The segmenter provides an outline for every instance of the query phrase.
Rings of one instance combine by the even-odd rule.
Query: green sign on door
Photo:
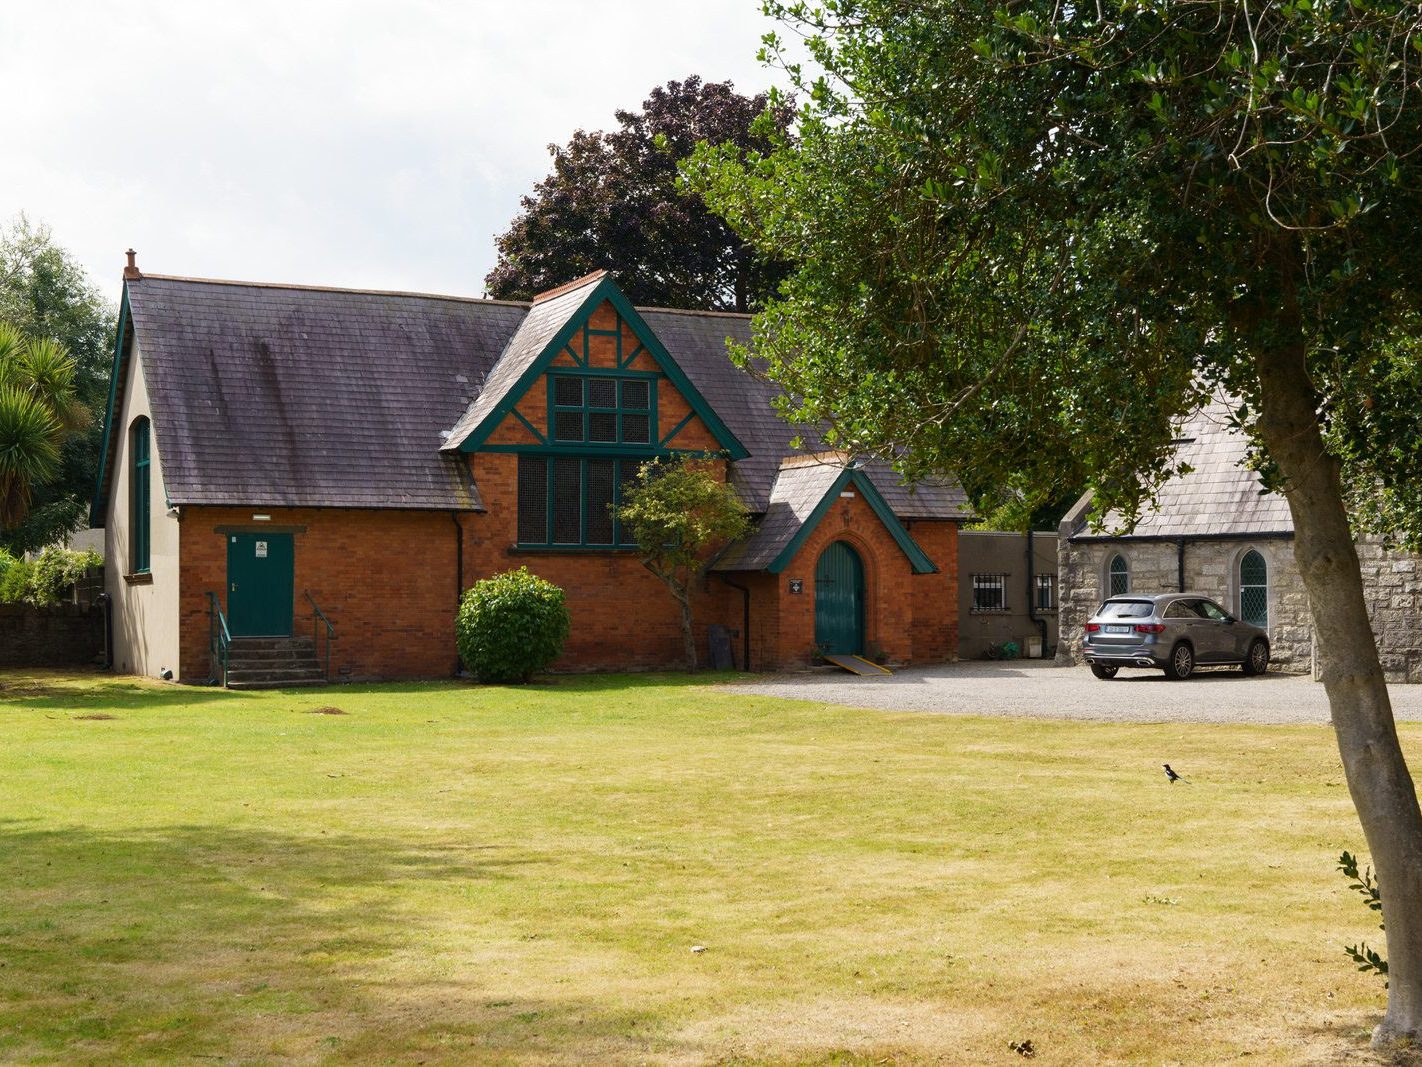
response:
[[[864,581],[862,561],[853,548],[840,540],[828,546],[818,559],[815,574],[815,640],[818,647],[829,653],[857,655],[863,653],[863,619]]]
[[[229,534],[227,547],[228,605],[228,622],[232,636],[268,637],[292,635],[294,600],[294,554],[292,533]]]

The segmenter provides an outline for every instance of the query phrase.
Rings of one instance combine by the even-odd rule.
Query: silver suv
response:
[[[1085,625],[1082,651],[1096,678],[1113,679],[1121,667],[1163,668],[1168,678],[1184,679],[1203,666],[1240,666],[1247,675],[1262,674],[1268,667],[1270,652],[1266,631],[1235,618],[1210,599],[1190,592],[1152,595],[1121,595],[1108,598]]]

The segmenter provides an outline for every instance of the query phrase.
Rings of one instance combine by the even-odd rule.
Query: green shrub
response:
[[[457,641],[460,658],[479,681],[486,683],[523,683],[558,659],[569,632],[570,622],[563,590],[522,568],[480,580],[464,594],[457,621]]]
[[[102,558],[93,552],[79,552],[52,546],[42,551],[34,562],[16,558],[0,550],[0,603],[14,603],[25,602],[40,606],[56,604],[66,590],[82,577],[88,569],[102,567]]]

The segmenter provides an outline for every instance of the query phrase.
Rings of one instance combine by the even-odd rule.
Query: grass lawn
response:
[[[1374,920],[1332,867],[1340,849],[1362,847],[1330,733],[1326,728],[1108,725],[893,714],[744,696],[663,676],[579,678],[514,690],[434,682],[240,695],[100,676],[0,675],[0,1060],[81,1063],[210,1059],[238,1062],[1020,1063],[1008,1042],[1031,1040],[1040,1063],[1372,1062],[1365,1036],[1384,1003],[1380,980],[1353,972],[1340,944],[1380,938]],[[1167,760],[1195,784],[1168,786],[1159,768]],[[1401,726],[1415,764],[1422,726]]]

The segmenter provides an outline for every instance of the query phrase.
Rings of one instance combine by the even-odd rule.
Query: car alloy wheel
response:
[[[1188,678],[1193,672],[1194,663],[1192,647],[1182,641],[1175,646],[1171,654],[1169,665],[1166,670],[1167,675],[1174,680],[1182,680]]]
[[[1259,675],[1265,673],[1268,667],[1270,653],[1267,643],[1260,638],[1251,645],[1243,667],[1244,673],[1250,675]]]

